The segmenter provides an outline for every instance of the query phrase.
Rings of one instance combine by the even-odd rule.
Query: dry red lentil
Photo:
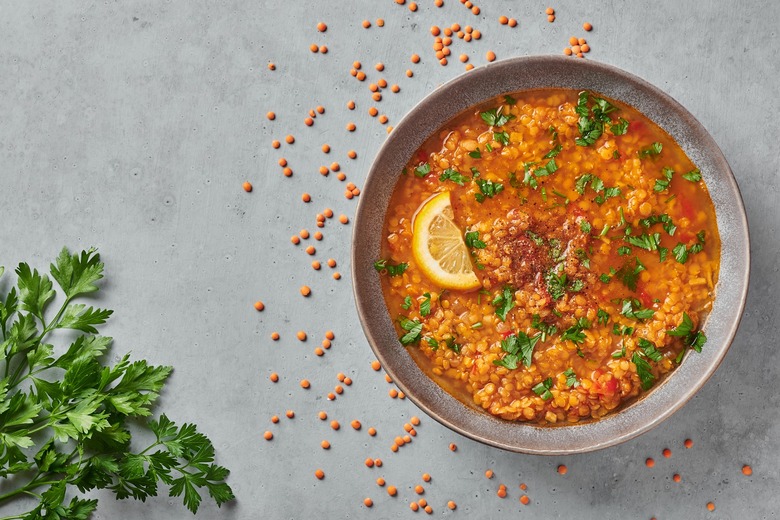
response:
[[[278,382],[279,378],[278,374],[274,372],[270,374],[270,380],[275,383]]]
[[[318,469],[315,471],[315,475],[317,479],[321,480],[323,479],[325,475],[323,471],[324,470]]]
[[[253,188],[252,184],[250,182],[246,181],[242,184],[242,186],[245,192],[251,192]]]
[[[259,300],[254,303],[254,308],[258,311],[263,311],[265,307],[264,303],[261,301]]]

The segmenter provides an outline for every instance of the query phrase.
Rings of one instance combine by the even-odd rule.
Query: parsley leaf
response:
[[[550,376],[543,381],[531,388],[535,394],[539,396],[544,400],[548,400],[553,397],[552,392],[551,394],[550,390],[553,386],[553,381]]]
[[[468,248],[473,249],[483,249],[487,247],[487,244],[483,241],[479,239],[479,231],[471,231],[465,233],[465,243]]]
[[[501,360],[494,360],[494,364],[512,370],[518,368],[518,362],[522,362],[524,366],[531,367],[533,351],[541,337],[541,333],[531,337],[523,332],[509,335],[508,337],[501,341],[501,347],[503,351],[507,353]]]
[[[374,267],[376,271],[380,273],[385,272],[391,277],[398,276],[404,273],[407,268],[408,268],[408,264],[403,262],[396,265],[391,264],[388,260],[384,259],[379,260],[374,262]]]
[[[431,293],[427,292],[423,294],[424,300],[420,304],[420,315],[424,317],[429,315],[431,311]]]
[[[548,336],[551,336],[557,332],[557,327],[553,325],[542,322],[539,314],[534,314],[532,318],[532,328],[536,329],[540,331],[540,340],[544,343],[546,341]]]
[[[505,146],[509,145],[510,140],[508,132],[504,131],[500,132],[494,132],[493,137],[495,141],[500,143]]]
[[[449,180],[461,186],[470,181],[470,179],[459,172],[451,168],[447,168],[439,177],[439,181],[443,182]]]
[[[695,169],[690,172],[683,174],[682,175],[683,178],[691,182],[699,182],[702,178],[702,176],[699,169]]]
[[[694,324],[690,317],[687,313],[683,313],[682,322],[675,329],[666,331],[666,334],[670,336],[683,337],[687,336],[693,332],[694,328]]]
[[[479,148],[476,149],[476,150],[469,152],[469,154],[468,155],[473,158],[479,159],[483,157]]]
[[[655,233],[653,234],[643,234],[639,236],[625,236],[625,240],[632,245],[649,251],[653,251],[657,250],[660,244],[660,233]]]
[[[638,346],[648,358],[656,362],[660,361],[663,357],[661,352],[657,350],[656,346],[651,342],[643,338],[639,338],[637,341]]]
[[[449,337],[445,339],[445,345],[451,350],[457,354],[460,354],[461,350],[461,345],[457,344],[454,337]]]
[[[517,102],[517,100],[510,95],[504,95],[504,100],[507,105],[514,106]]]
[[[598,323],[602,325],[606,325],[609,321],[610,319],[610,315],[606,312],[603,310],[599,308],[597,312],[597,319]]]
[[[574,324],[563,332],[561,338],[563,340],[569,340],[575,343],[580,344],[584,343],[586,337],[583,331],[590,328],[591,324],[586,318],[582,317],[577,320]]]
[[[674,174],[674,171],[670,168],[664,167],[662,171],[664,178],[662,179],[658,179],[655,181],[654,190],[656,192],[660,192],[664,191],[668,188]]]
[[[662,151],[663,147],[662,143],[658,142],[654,142],[649,146],[638,151],[638,156],[641,158],[645,158],[647,157],[660,155]]]
[[[428,163],[424,163],[414,168],[414,175],[420,178],[424,178],[425,177],[430,173],[431,169],[430,165]]]
[[[639,223],[646,228],[648,228],[657,223],[662,223],[664,230],[672,237],[676,231],[677,227],[673,222],[672,218],[667,214],[662,214],[660,215],[652,215],[646,218],[639,220]]]
[[[503,184],[484,179],[477,179],[476,182],[481,192],[475,194],[476,200],[481,203],[487,198],[492,198],[496,195],[504,190]]]
[[[636,291],[639,274],[641,271],[645,270],[645,266],[641,262],[638,257],[635,257],[635,262],[633,267],[630,262],[626,262],[621,268],[617,270],[614,274],[624,285],[632,291]]]
[[[591,225],[586,219],[582,219],[580,222],[580,228],[583,233],[589,234],[591,230]]]
[[[574,371],[572,367],[563,372],[563,374],[566,378],[566,384],[568,388],[577,388],[580,384]]]
[[[407,332],[398,340],[405,346],[418,342],[421,337],[423,325],[418,319],[410,320],[408,317],[401,315],[398,319],[400,327]]]
[[[641,304],[638,300],[629,298],[622,300],[622,307],[620,313],[626,317],[641,321],[652,318],[654,314],[654,310],[646,308],[642,308]]]
[[[564,272],[557,274],[555,269],[551,269],[545,276],[546,286],[548,291],[553,299],[554,300],[559,300],[564,296],[566,288],[567,276]]]
[[[495,312],[501,321],[506,321],[506,317],[509,311],[515,306],[514,295],[514,289],[508,285],[503,288],[501,292],[496,295],[491,304],[496,307]]]
[[[410,309],[412,305],[412,300],[411,296],[407,295],[404,299],[404,301],[401,305],[402,308],[406,310]]]
[[[638,352],[634,352],[631,360],[637,368],[637,374],[640,379],[640,383],[643,390],[647,390],[653,386],[656,377],[652,374],[652,370],[650,364],[644,358],[640,356]]]
[[[492,109],[487,111],[480,114],[481,117],[485,123],[492,127],[500,127],[504,125],[516,116],[502,113],[503,106],[497,109]]]
[[[562,145],[558,144],[551,150],[546,154],[542,157],[545,159],[551,159],[557,156],[562,150]]]
[[[610,130],[614,136],[618,136],[626,134],[627,130],[628,130],[629,122],[623,118],[619,118],[618,123],[610,125]]]

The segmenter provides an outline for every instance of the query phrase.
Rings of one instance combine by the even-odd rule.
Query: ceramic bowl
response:
[[[377,358],[397,386],[427,414],[453,430],[481,442],[511,451],[553,455],[587,452],[624,442],[656,426],[679,409],[700,389],[721,363],[736,333],[746,300],[749,275],[749,234],[742,198],[730,167],[712,137],[686,109],[668,95],[640,78],[614,67],[589,61],[554,56],[516,58],[498,62],[470,71],[439,87],[415,106],[394,129],[377,154],[361,193],[352,239],[352,278],[357,309],[366,336]],[[382,295],[380,279],[372,264],[380,255],[383,224],[389,201],[403,167],[423,142],[456,115],[469,108],[502,94],[550,87],[593,91],[635,107],[671,135],[700,169],[715,207],[722,244],[720,274],[713,307],[702,328],[709,340],[701,354],[686,356],[681,366],[640,399],[612,414],[595,421],[551,427],[504,420],[462,403],[447,393],[421,370],[400,342]]]

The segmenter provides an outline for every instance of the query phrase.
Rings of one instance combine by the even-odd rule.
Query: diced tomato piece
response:
[[[603,393],[608,394],[613,394],[617,391],[618,387],[618,379],[612,378],[602,385]]]
[[[502,333],[501,332],[502,339],[506,339],[509,336],[513,334],[513,331],[509,330],[510,331],[506,331]]]
[[[634,132],[640,130],[644,125],[643,121],[635,120],[629,123],[629,127],[628,128],[629,132]]]
[[[647,308],[651,307],[653,303],[653,299],[643,287],[640,287],[638,283],[638,297],[643,307]]]
[[[693,220],[695,216],[696,210],[695,206],[691,202],[688,198],[684,197],[678,197],[679,203],[680,203],[681,213],[682,216],[688,218],[689,220]]]
[[[418,161],[421,162],[427,162],[429,158],[429,155],[423,150],[419,150],[418,153]]]

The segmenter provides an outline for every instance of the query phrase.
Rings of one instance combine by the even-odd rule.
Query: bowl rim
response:
[[[518,57],[494,62],[471,70],[437,87],[409,110],[395,127],[378,151],[367,175],[356,212],[352,236],[351,266],[353,293],[361,326],[375,355],[396,386],[397,385],[414,404],[443,425],[465,436],[489,445],[515,452],[550,455],[582,453],[606,448],[629,440],[655,427],[688,403],[718,368],[734,339],[746,304],[750,276],[749,228],[744,204],[736,179],[719,147],[701,123],[684,107],[670,96],[642,78],[613,66],[588,60],[574,60],[563,56]],[[681,364],[649,392],[630,405],[595,421],[550,427],[503,420],[457,401],[422,371],[399,344],[372,265],[371,252],[376,252],[390,197],[401,169],[424,140],[459,113],[502,94],[547,87],[571,88],[572,81],[580,90],[591,90],[632,105],[672,136],[701,170],[716,209],[716,218],[721,238],[721,266],[713,307],[702,328],[716,339],[717,346],[708,341],[704,354],[687,355]],[[513,83],[512,74],[558,71],[548,79],[549,85],[505,88]],[[606,80],[611,89],[590,88],[594,80],[574,79],[574,76],[596,78],[595,84]],[[396,170],[391,167],[399,162],[396,146],[407,146],[405,158]],[[419,112],[426,112],[428,132],[420,131]],[[484,86],[482,95],[474,95],[474,85]],[[384,343],[396,348],[385,352]],[[370,230],[380,226],[375,238]],[[388,325],[395,345],[389,341]],[[381,197],[378,205],[373,193]]]

